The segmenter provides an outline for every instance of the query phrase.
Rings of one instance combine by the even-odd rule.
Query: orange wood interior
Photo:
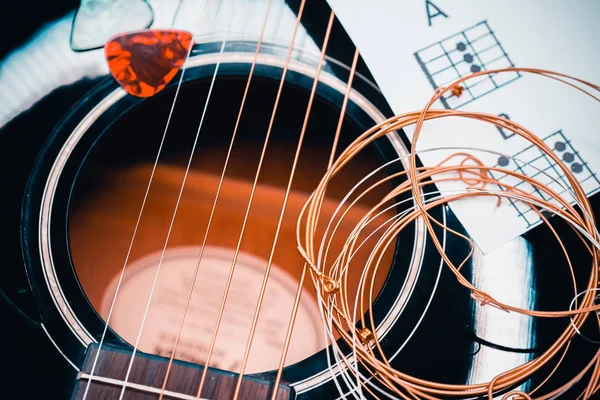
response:
[[[100,183],[91,195],[86,196],[86,200],[72,209],[70,217],[70,244],[75,267],[83,289],[94,307],[100,309],[103,294],[113,278],[120,274],[127,251],[151,170],[151,166],[140,166],[122,170],[116,170],[103,174]],[[178,166],[160,166],[156,172],[129,260],[133,261],[154,252],[162,250],[185,170]],[[201,245],[218,184],[218,175],[192,170],[188,177],[169,242],[168,247]],[[265,259],[269,257],[285,192],[284,188],[261,184],[257,188],[240,250]],[[226,179],[223,185],[218,204],[206,244],[231,248],[236,246],[251,189],[251,183],[234,179]],[[303,260],[296,248],[296,225],[297,217],[308,196],[304,192],[291,191],[273,261],[299,280],[303,265]],[[360,205],[351,211],[340,228],[340,234],[333,243],[333,248],[339,249],[350,231],[368,209]],[[337,206],[338,201],[326,200],[321,215],[328,220]],[[361,271],[357,267],[349,273],[349,288],[356,287]],[[355,266],[364,263],[369,251],[360,251],[357,256]],[[377,275],[376,287],[378,291],[384,283],[386,271]],[[389,251],[383,265],[390,265],[392,255]],[[312,288],[312,284],[307,280],[304,286]]]

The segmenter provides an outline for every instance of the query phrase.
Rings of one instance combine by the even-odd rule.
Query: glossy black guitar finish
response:
[[[146,101],[116,94],[119,87],[109,78],[86,80],[56,90],[0,130],[0,167],[2,171],[3,215],[1,227],[4,260],[0,275],[0,315],[1,337],[7,351],[5,364],[14,366],[0,381],[21,398],[69,398],[81,384],[68,360],[81,369],[90,343],[100,341],[105,323],[84,292],[74,264],[69,241],[69,218],[71,209],[94,184],[93,174],[99,167],[153,160],[179,75],[162,93]],[[381,344],[388,355],[403,349],[392,362],[393,367],[422,378],[458,384],[469,382],[476,354],[485,346],[501,352],[533,355],[547,347],[565,325],[564,320],[536,321],[530,332],[535,348],[515,349],[477,336],[470,296],[444,267],[440,272],[440,259],[425,239],[420,245],[417,226],[410,234],[399,238],[388,277],[373,307],[377,324],[391,320]],[[355,48],[340,24],[336,22],[327,54],[340,63],[331,63],[317,91],[313,123],[307,131],[307,147],[327,149],[327,144],[319,132],[334,132],[344,93],[333,83],[346,81],[350,62]],[[531,259],[521,261],[523,267],[535,268],[532,288],[538,309],[567,308],[571,298],[564,262],[547,229],[538,227],[526,235],[531,251]],[[172,127],[182,134],[165,143],[165,155],[173,161],[188,149],[197,119],[197,98],[206,99],[215,62],[206,61],[193,64],[186,72]],[[230,98],[241,98],[254,48],[247,42],[238,42],[236,51],[250,54],[242,61],[223,62],[218,75],[206,127],[213,132],[231,132],[237,110]],[[340,394],[329,374],[325,349],[284,369],[282,381],[301,399],[336,399]],[[351,100],[344,123],[341,147],[378,121],[358,99],[366,98],[381,119],[393,115],[381,93],[370,83],[371,77],[362,60],[357,70],[362,77],[352,85],[360,96]],[[281,65],[258,65],[254,86],[249,95],[253,110],[241,125],[241,141],[260,142],[282,70]],[[289,134],[300,130],[313,79],[298,68],[290,68],[273,140],[294,143]],[[330,10],[325,1],[308,1],[303,25],[316,44],[321,44]],[[414,296],[403,312],[391,318],[388,311],[397,303],[401,287],[410,275],[417,256],[422,266],[415,284]],[[383,138],[373,148],[373,157],[387,162],[409,146],[401,132],[394,141]],[[126,355],[132,350],[132,345],[109,328],[103,343]],[[469,250],[464,242],[449,236],[446,243],[450,256],[460,261]],[[45,210],[44,201],[57,160],[65,159],[55,183],[50,207]],[[218,50],[220,43],[195,45],[191,58],[200,60]],[[450,210],[436,210],[435,217],[452,228],[462,230]],[[216,135],[199,144],[198,154],[223,144],[227,138]],[[52,218],[47,227],[52,243],[47,248],[39,227],[46,211]],[[92,114],[94,118],[77,141],[72,140],[82,121]],[[276,370],[253,375],[248,378],[273,383]],[[264,51],[284,58],[281,47],[266,45]],[[48,283],[48,270],[53,273],[61,289],[53,293],[53,285]],[[575,344],[582,355],[591,349],[590,345],[582,341]],[[586,276],[586,255],[580,253],[581,277]],[[568,366],[580,365],[586,357],[569,357]],[[560,369],[556,375],[557,382],[569,371]],[[102,112],[93,114],[99,104],[106,105]],[[290,7],[297,12],[298,1],[290,1]],[[343,380],[337,381],[344,392],[348,390]],[[72,141],[72,148],[65,154],[65,144]],[[464,271],[469,280],[476,271]],[[413,337],[412,327],[419,323],[419,327]],[[429,305],[429,296],[435,289],[435,295]],[[297,65],[314,64],[313,59]],[[44,257],[52,259],[51,269]],[[591,200],[597,209],[597,197]]]

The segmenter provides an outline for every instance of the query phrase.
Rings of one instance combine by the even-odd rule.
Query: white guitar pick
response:
[[[152,24],[154,17],[152,8],[146,0],[81,0],[80,6],[74,18],[71,35],[71,48],[75,51],[84,51],[102,47],[110,38],[119,33],[147,28]]]

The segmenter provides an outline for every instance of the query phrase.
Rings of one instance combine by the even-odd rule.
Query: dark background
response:
[[[2,20],[0,27],[0,59],[4,59],[11,51],[25,44],[38,29],[47,23],[57,19],[61,17],[78,6],[79,1],[75,0],[57,0],[47,1],[43,0],[31,1],[3,1],[0,7],[0,16]]]
[[[29,399],[54,399],[64,397],[56,391],[57,385],[51,373],[68,373],[63,360],[39,326],[31,324],[24,316],[19,314],[4,298],[0,298],[0,341],[2,348],[3,371],[0,375],[0,383],[2,387],[0,398]],[[44,25],[63,16],[77,7],[79,2],[75,0],[29,1],[11,1],[3,1],[0,7],[0,39],[0,60],[4,60],[11,52],[25,44]],[[5,168],[6,154],[0,151],[0,158],[4,158],[0,175],[3,183],[0,193],[10,188],[14,177],[29,172],[9,170]],[[5,129],[0,129],[0,148],[15,145],[14,140],[21,140],[23,145],[28,145],[24,140],[2,135]],[[35,128],[35,123],[22,121],[17,118],[12,125]],[[17,215],[3,215],[0,219],[2,224],[19,217]],[[56,368],[53,372],[47,370],[48,361],[55,361]],[[13,245],[12,240],[0,239],[6,245]],[[10,261],[0,267],[6,269],[13,266]],[[3,208],[7,206],[5,196],[3,196],[2,204]],[[27,79],[26,71],[23,71],[23,79]],[[18,210],[10,206],[4,210]],[[38,126],[46,121],[37,121]],[[3,274],[0,279],[7,278]],[[24,153],[23,158],[29,157]]]

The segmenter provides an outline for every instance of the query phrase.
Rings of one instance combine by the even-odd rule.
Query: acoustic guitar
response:
[[[325,334],[317,296],[297,248],[296,225],[300,211],[335,156],[363,131],[393,115],[355,46],[325,0],[235,0],[153,1],[139,3],[152,8],[151,21],[135,29],[182,29],[193,33],[193,43],[182,67],[159,93],[144,98],[127,93],[109,73],[103,49],[72,50],[78,12],[74,1],[13,5],[3,20],[22,18],[30,21],[2,38],[9,42],[0,69],[0,163],[2,174],[2,267],[0,271],[0,328],[3,347],[2,398],[95,399],[292,399],[385,398],[390,395],[373,380],[372,392],[358,392],[344,373],[350,366],[335,356]],[[384,258],[386,269],[377,275],[371,332],[378,337],[394,368],[427,379],[460,384],[484,381],[509,367],[522,364],[544,349],[563,328],[565,321],[536,320],[477,305],[444,267],[419,221],[401,234]],[[559,250],[548,245],[551,233],[542,226],[490,254],[475,253],[464,274],[483,287],[492,288],[517,306],[560,307],[572,301]],[[324,218],[334,214],[338,203],[359,179],[386,162],[407,155],[410,144],[402,131],[377,139],[370,152],[357,158],[331,187],[321,209]],[[389,187],[362,199],[340,227],[340,236],[348,235],[369,205]],[[448,254],[461,260],[469,251],[464,241],[447,237]],[[443,207],[433,213],[440,222],[463,233],[451,210]],[[349,271],[349,287],[354,287],[361,277],[359,269]],[[367,251],[356,254],[356,263],[366,262]],[[572,356],[565,364],[575,367],[583,361]],[[353,349],[338,341],[341,351],[350,356]],[[333,241],[329,246],[333,253],[344,243]],[[583,342],[578,350],[584,354],[591,346]],[[561,369],[552,377],[560,382]],[[110,21],[124,17],[113,13]],[[353,302],[357,293],[347,293]]]

